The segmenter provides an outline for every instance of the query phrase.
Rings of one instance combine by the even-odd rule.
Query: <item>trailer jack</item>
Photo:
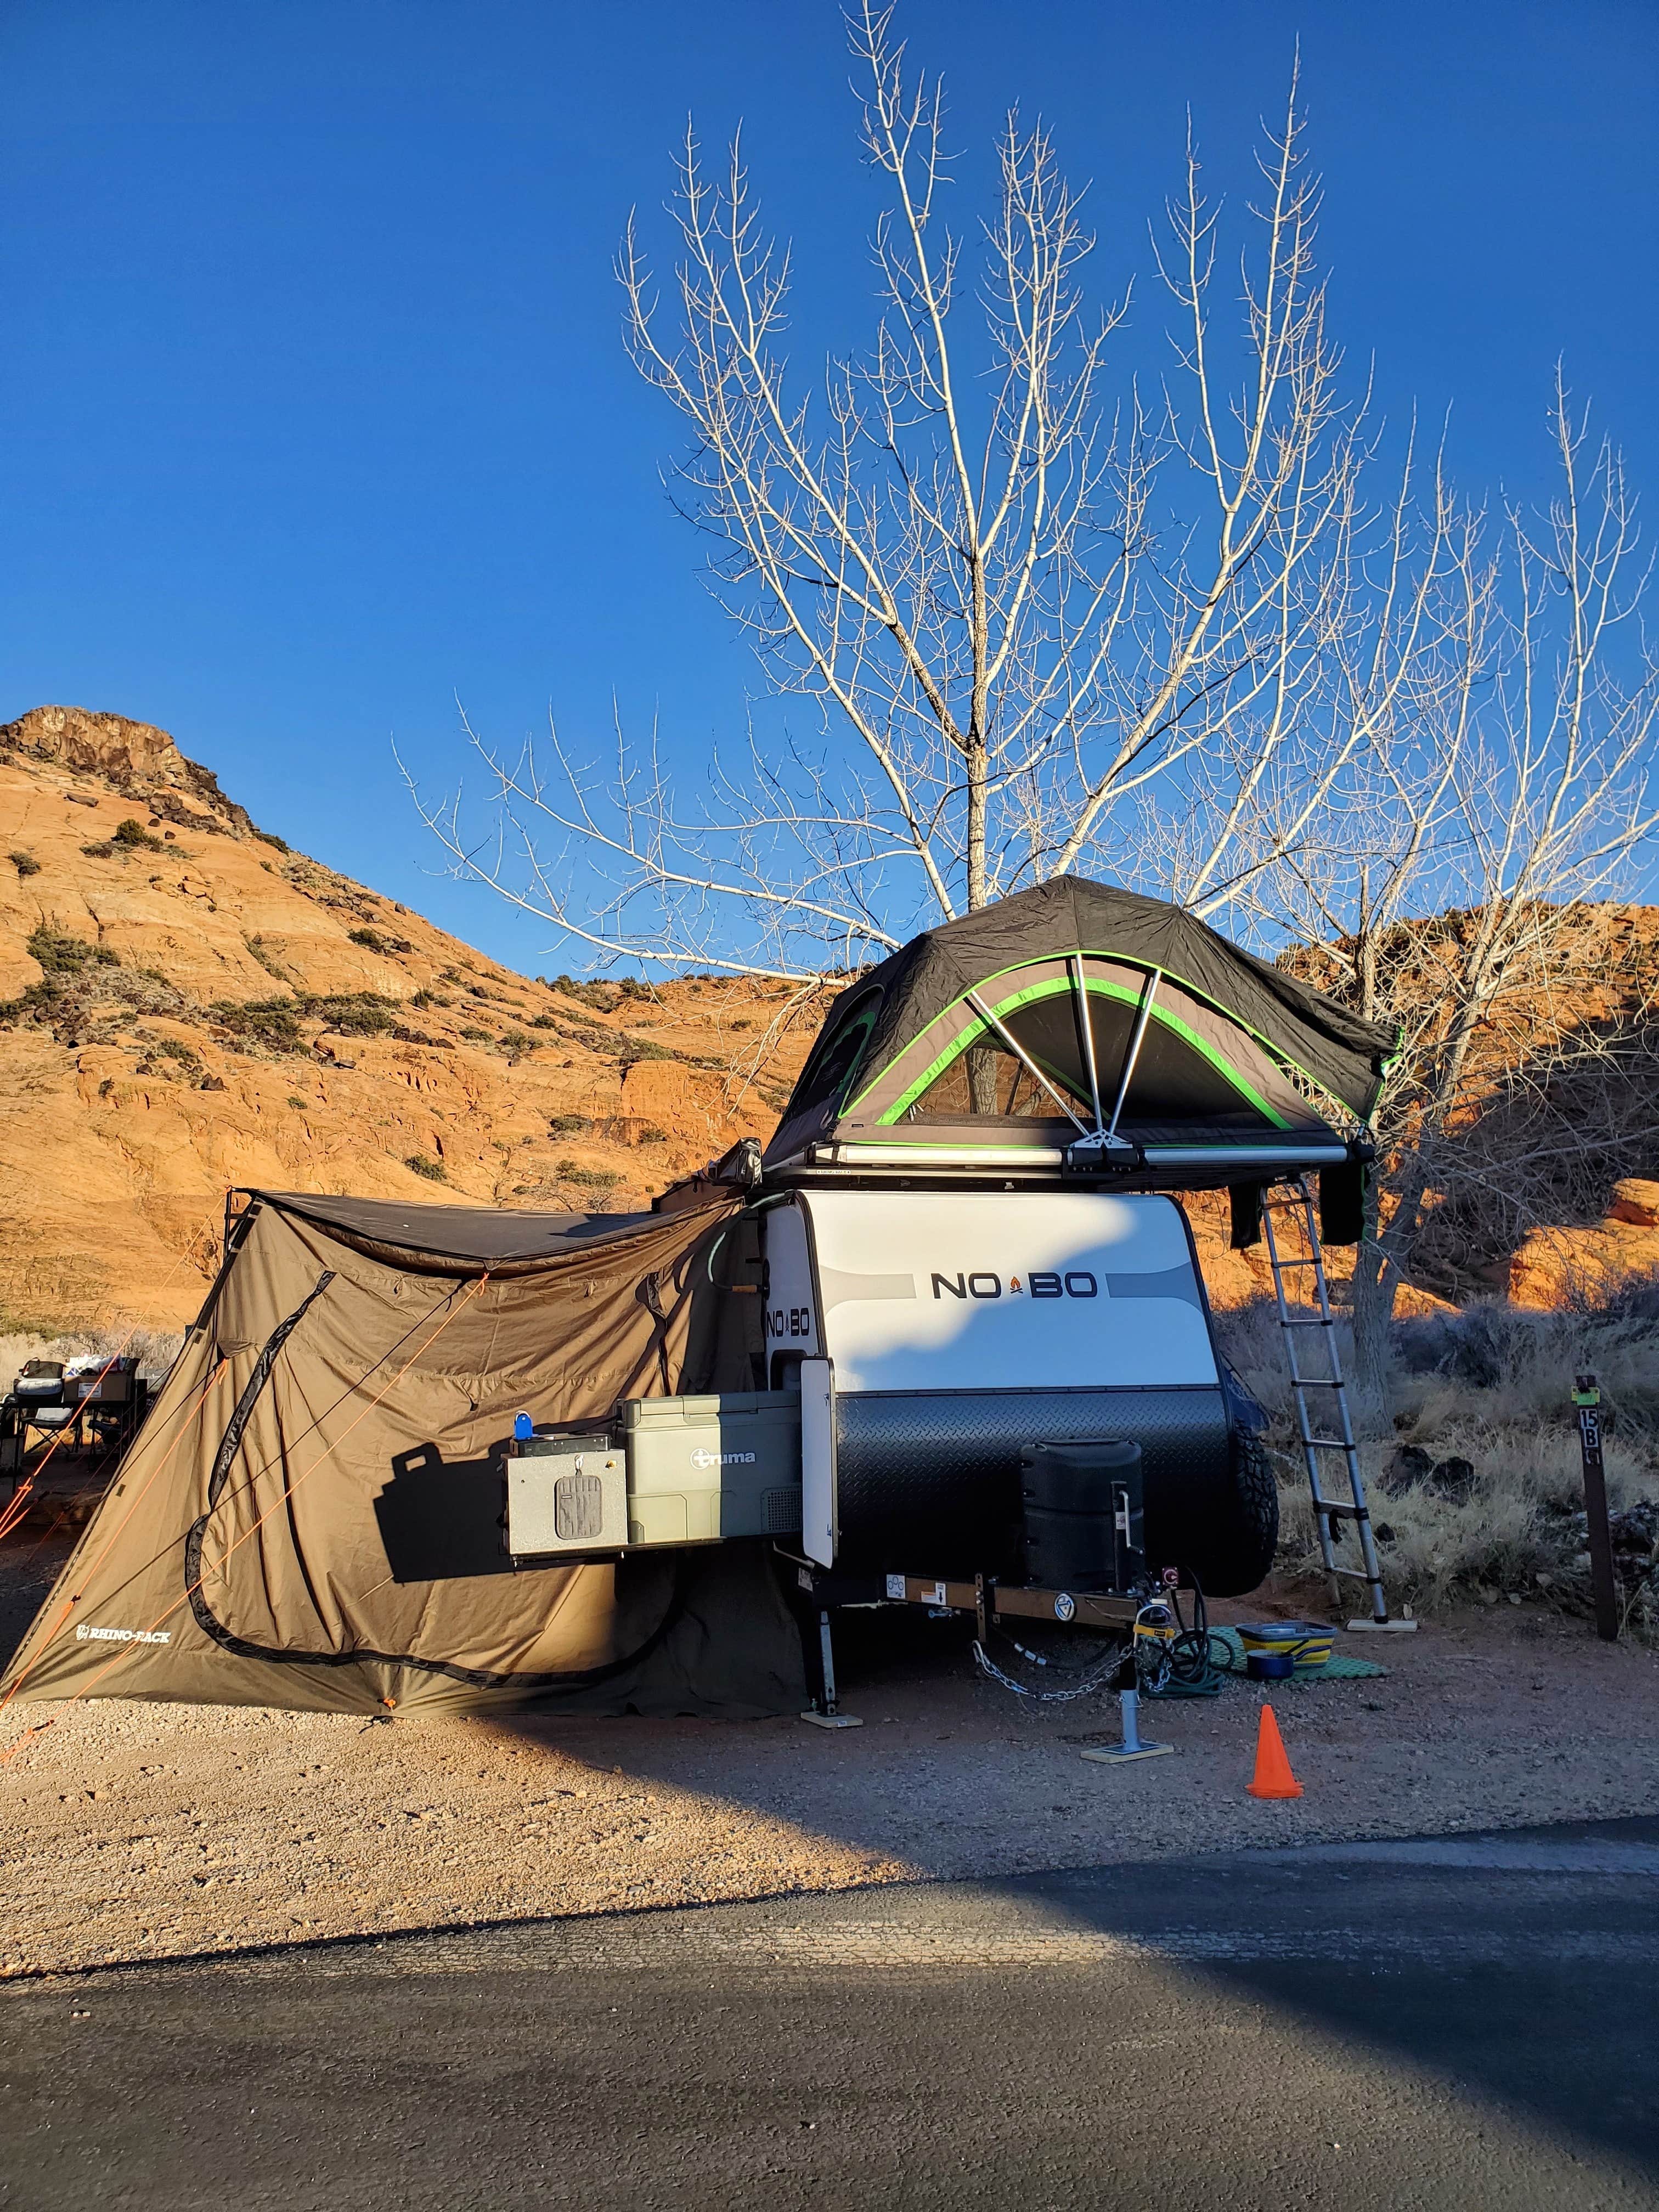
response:
[[[863,1725],[861,1717],[841,1712],[837,1701],[830,1620],[828,1608],[819,1609],[819,1629],[821,1666],[821,1698],[799,1715],[800,1721],[821,1729],[834,1729],[855,1728]]]

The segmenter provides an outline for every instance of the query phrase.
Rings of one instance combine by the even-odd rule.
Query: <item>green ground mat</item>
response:
[[[1293,1674],[1284,1679],[1285,1684],[1315,1684],[1333,1680],[1349,1680],[1386,1675],[1388,1669],[1372,1661],[1348,1656],[1334,1647],[1323,1666],[1297,1666]],[[1245,1677],[1246,1667],[1243,1644],[1238,1631],[1228,1626],[1211,1629],[1212,1656],[1231,1674]],[[1218,1646],[1225,1645],[1228,1656],[1223,1663]]]

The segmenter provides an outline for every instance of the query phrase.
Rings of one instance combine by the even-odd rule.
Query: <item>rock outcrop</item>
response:
[[[569,1210],[632,1206],[745,1133],[766,1137],[817,1024],[768,987],[695,978],[661,988],[532,981],[489,960],[412,912],[267,837],[161,730],[118,716],[44,707],[0,729],[0,1328],[176,1323],[196,1311],[214,1263],[227,1186],[308,1188]],[[760,1087],[744,1072],[764,1056]]]
[[[1537,1310],[1551,1310],[1581,1300],[1597,1304],[1640,1285],[1659,1286],[1659,1182],[1630,1176],[1615,1182],[1608,1213],[1600,1224],[1590,1227],[1547,1227],[1533,1230],[1509,1264],[1507,1292],[1516,1304]]]
[[[93,776],[116,791],[147,799],[152,811],[185,826],[246,836],[257,834],[246,811],[222,793],[216,775],[181,754],[170,734],[155,726],[111,714],[92,713],[80,708],[49,706],[32,709],[10,725],[0,726],[0,756],[10,752],[79,775]]]

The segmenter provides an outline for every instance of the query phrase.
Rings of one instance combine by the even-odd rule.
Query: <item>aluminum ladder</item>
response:
[[[1369,1591],[1372,1618],[1354,1626],[1391,1626],[1350,1416],[1312,1192],[1306,1175],[1263,1190],[1262,1218],[1299,1431],[1323,1563],[1334,1598],[1340,1599],[1342,1579],[1364,1582]],[[1289,1218],[1300,1213],[1309,1257],[1286,1257],[1281,1252],[1274,1222],[1275,1204]],[[1301,1271],[1311,1271],[1318,1311],[1312,1313],[1292,1312],[1286,1291],[1286,1277]],[[1298,1354],[1298,1331],[1322,1330],[1326,1373],[1307,1374]],[[1322,1477],[1322,1455],[1339,1455],[1349,1491],[1346,1502],[1328,1494]],[[1344,1520],[1356,1527],[1363,1565],[1358,1568],[1340,1564],[1335,1553]]]

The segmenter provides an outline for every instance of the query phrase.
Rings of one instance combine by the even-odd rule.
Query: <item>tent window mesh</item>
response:
[[[982,1025],[972,1033],[974,1040],[954,1058],[909,1109],[907,1119],[953,1121],[977,1117],[1060,1119],[1060,1109],[1024,1063]],[[1065,1096],[1069,1086],[1062,1080],[1056,1085]],[[1057,1080],[1051,1070],[1044,1068],[1051,1081]]]
[[[1122,1123],[1190,1123],[1255,1131],[1273,1126],[1206,1055],[1153,1014],[1143,1038],[1123,1110]],[[1020,1059],[992,1031],[977,1024],[950,1063],[906,1111],[907,1121],[950,1121],[987,1117],[1061,1120],[1060,1106]],[[1073,994],[1065,987],[1001,1015],[1003,1026],[1084,1120],[1092,1121],[1092,1102]],[[1137,1008],[1123,999],[1091,992],[1088,1000],[1103,1116],[1109,1117],[1133,1033]]]

